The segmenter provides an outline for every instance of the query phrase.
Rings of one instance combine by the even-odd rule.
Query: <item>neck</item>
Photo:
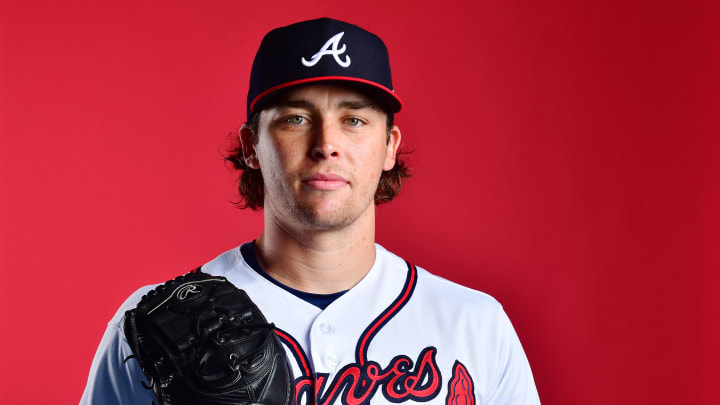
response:
[[[290,227],[282,223],[271,212],[265,211],[265,230],[256,242],[256,252],[259,262],[265,271],[280,282],[295,289],[306,292],[323,294],[334,293],[352,288],[368,273],[375,261],[375,215],[374,206],[372,206],[349,226],[332,230],[313,230],[301,227]]]

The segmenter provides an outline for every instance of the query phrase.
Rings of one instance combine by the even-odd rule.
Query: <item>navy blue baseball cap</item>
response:
[[[253,113],[258,112],[283,90],[296,86],[314,83],[340,83],[356,88],[370,97],[389,113],[395,113],[401,110],[402,102],[393,89],[388,51],[383,41],[377,36],[355,25],[328,18],[321,18],[297,23],[272,30],[263,38],[253,63],[247,100],[247,115],[249,119]]]

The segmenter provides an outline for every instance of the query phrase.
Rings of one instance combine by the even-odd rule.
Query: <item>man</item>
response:
[[[387,49],[378,37],[354,25],[330,19],[318,19],[272,30],[263,40],[253,65],[248,101],[248,122],[240,130],[241,149],[229,159],[241,170],[240,191],[244,206],[264,209],[264,232],[254,241],[224,253],[202,267],[202,272],[224,277],[247,293],[270,321],[274,322],[295,376],[296,397],[299,404],[349,404],[430,402],[440,404],[539,404],[530,368],[515,332],[500,305],[488,295],[451,283],[416,267],[375,244],[375,204],[392,200],[406,171],[397,158],[402,133],[392,120],[402,105],[393,91]],[[113,318],[96,354],[82,403],[150,403],[155,400],[136,361],[126,361],[132,354],[122,330],[124,312],[136,306],[141,296],[154,287],[149,285],[132,295]]]

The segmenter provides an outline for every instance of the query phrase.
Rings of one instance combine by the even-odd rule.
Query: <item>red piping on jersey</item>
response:
[[[386,397],[393,396],[392,402],[406,400],[410,398],[417,401],[428,401],[437,395],[440,382],[438,369],[434,359],[436,348],[428,347],[420,354],[416,365],[418,377],[428,370],[435,373],[430,377],[433,383],[427,387],[420,387],[410,386],[405,383],[405,391],[395,399],[395,392],[385,391],[389,389],[385,384],[394,384],[394,380],[406,374],[412,370],[399,370],[399,363],[412,364],[411,360],[405,356],[397,356],[386,369],[380,370],[376,362],[367,362],[367,352],[369,343],[382,327],[404,307],[412,295],[417,282],[417,268],[406,261],[408,269],[405,283],[396,299],[363,331],[356,347],[356,364],[350,364],[343,368],[333,382],[326,395],[321,395],[328,375],[322,373],[314,375],[309,365],[310,361],[298,342],[290,334],[275,327],[275,332],[282,342],[289,347],[299,366],[304,376],[296,377],[296,399],[298,403],[301,396],[308,394],[309,405],[314,405],[319,402],[325,405],[335,401],[342,384],[350,383],[354,388],[344,393],[343,402],[347,404],[349,400],[361,400],[365,396],[356,398],[354,392],[359,389],[369,395],[374,395],[374,390],[381,386]],[[374,367],[375,375],[369,376],[367,367]],[[415,383],[422,384],[418,379]],[[366,385],[372,382],[372,386]]]
[[[289,345],[294,354],[296,358],[299,362],[305,376],[312,377],[312,374],[308,362],[308,360],[304,352],[299,345],[290,335],[283,331],[275,328],[275,333],[285,342]]]
[[[255,105],[258,100],[271,93],[285,88],[301,84],[322,81],[331,81],[335,80],[340,81],[347,81],[361,83],[369,85],[384,91],[393,97],[399,104],[400,110],[403,104],[401,99],[394,93],[394,91],[378,83],[364,79],[344,76],[322,76],[320,77],[315,77],[297,80],[284,83],[272,87],[264,91],[254,98],[250,106],[250,111],[255,113]]]
[[[358,343],[356,353],[358,364],[363,365],[367,362],[367,349],[370,341],[378,331],[380,327],[397,313],[407,302],[412,294],[416,283],[417,275],[417,271],[414,265],[407,263],[408,271],[406,282],[400,294],[392,305],[377,317],[363,333]]]

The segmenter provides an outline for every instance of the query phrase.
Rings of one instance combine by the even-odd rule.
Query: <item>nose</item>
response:
[[[313,144],[310,151],[311,158],[314,160],[335,159],[340,157],[340,147],[341,136],[340,129],[335,125],[330,122],[324,122],[315,129],[313,136]]]

